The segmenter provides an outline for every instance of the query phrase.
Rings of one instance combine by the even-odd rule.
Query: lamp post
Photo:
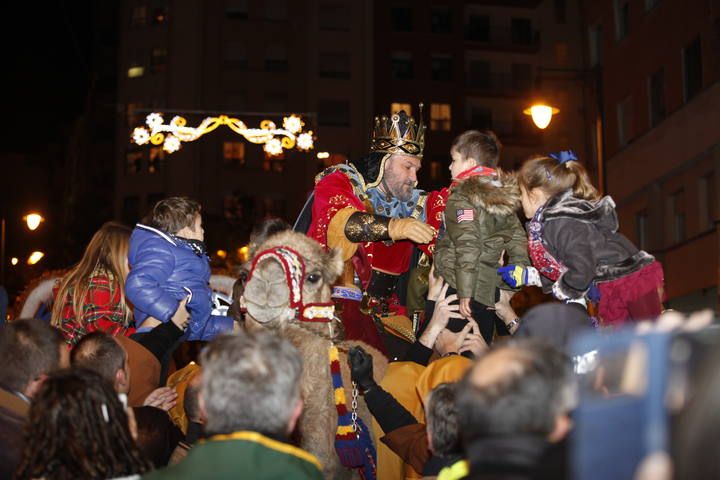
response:
[[[569,73],[576,75],[576,79],[581,81],[583,85],[583,97],[584,99],[588,88],[594,89],[596,115],[592,122],[592,129],[596,140],[594,147],[597,165],[598,186],[601,194],[605,194],[606,190],[605,183],[604,160],[604,116],[602,72],[599,68],[584,69],[538,67],[539,77],[549,78],[552,74],[554,79],[563,78],[555,76]],[[542,130],[548,127],[554,115],[560,113],[559,108],[543,102],[537,102],[523,110],[524,114],[531,116],[536,127]]]
[[[0,221],[0,285],[5,285],[6,257],[6,219],[3,217]],[[35,231],[45,220],[43,216],[36,212],[32,212],[22,217],[27,227],[31,231]],[[33,264],[40,260],[43,255],[41,255]]]

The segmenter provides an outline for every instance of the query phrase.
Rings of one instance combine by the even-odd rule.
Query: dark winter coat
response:
[[[578,298],[583,296],[593,283],[612,281],[630,274],[653,262],[653,256],[639,249],[623,235],[618,232],[619,225],[614,202],[608,195],[595,203],[574,197],[571,190],[550,199],[544,207],[538,219],[543,225],[542,238],[543,244],[549,253],[568,270],[558,279],[556,288],[562,296],[569,298]],[[543,289],[546,293],[552,290],[554,282],[542,276]]]
[[[178,307],[179,302],[190,294],[192,295],[186,306],[190,314],[188,340],[210,340],[218,334],[233,329],[233,320],[229,317],[212,315],[212,292],[209,285],[211,272],[207,255],[199,255],[183,240],[146,225],[137,224],[131,236],[128,257],[131,270],[126,281],[126,297],[134,305],[134,317],[139,330],[146,318],[151,316],[162,322],[169,322]]]
[[[458,298],[473,298],[483,305],[494,306],[496,288],[510,289],[497,274],[501,253],[505,250],[509,256],[509,263],[524,266],[529,265],[526,234],[516,214],[520,206],[520,192],[515,178],[499,171],[497,177],[483,176],[470,177],[451,188],[445,212],[445,229],[437,243],[434,260],[436,273],[444,278],[458,293]],[[472,221],[458,221],[461,212],[472,211]]]

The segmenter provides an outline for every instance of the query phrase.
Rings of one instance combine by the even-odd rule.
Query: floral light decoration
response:
[[[132,134],[132,141],[139,145],[162,145],[164,150],[168,153],[173,153],[180,149],[183,143],[193,141],[223,125],[228,127],[251,143],[262,144],[265,152],[269,155],[274,156],[281,155],[284,149],[291,149],[296,148],[301,151],[307,151],[314,148],[314,137],[312,131],[303,132],[304,122],[300,117],[294,114],[283,118],[282,128],[278,128],[272,120],[261,120],[259,128],[248,128],[242,120],[224,115],[220,115],[216,117],[207,117],[196,127],[187,126],[187,120],[181,116],[175,116],[166,124],[161,113],[150,113],[146,118],[146,127],[136,127]]]

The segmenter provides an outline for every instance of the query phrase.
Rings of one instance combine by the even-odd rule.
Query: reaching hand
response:
[[[186,305],[190,298],[189,296],[181,300],[176,311],[173,315],[171,321],[181,330],[185,330],[187,326],[189,319],[189,313],[186,308]]]
[[[450,318],[464,318],[458,311],[460,307],[456,304],[452,304],[458,299],[456,294],[446,296],[449,285],[445,283],[441,289],[434,308],[432,317],[419,340],[420,343],[429,348],[433,348],[438,336],[446,327]]]
[[[367,353],[362,347],[356,346],[349,349],[348,358],[351,369],[351,379],[357,384],[360,389],[364,392],[376,385],[376,383],[373,377],[373,367],[372,356]]]
[[[143,403],[143,406],[152,406],[163,410],[168,411],[175,406],[178,395],[174,389],[167,387],[160,387],[151,392],[146,398]]]
[[[471,302],[471,298],[459,298],[459,311],[462,316],[466,319],[472,319]]]
[[[433,262],[428,277],[428,290],[427,299],[431,301],[437,301],[440,296],[443,287],[445,283],[443,277],[435,275],[434,266]]]
[[[441,355],[444,355],[452,353],[458,353],[470,331],[475,321],[470,321],[461,331],[456,333],[446,329],[441,332],[437,337],[434,347],[437,352]]]
[[[430,226],[423,222],[413,218],[392,218],[388,225],[388,234],[393,241],[404,240],[406,239],[418,244],[426,244],[432,241],[435,235],[435,230]]]
[[[524,267],[516,265],[508,265],[497,269],[497,273],[501,275],[504,281],[512,288],[518,288],[527,285],[541,286],[538,270],[533,267]]]
[[[470,329],[457,352],[461,353],[469,351],[476,357],[489,347],[483,337],[479,332],[476,322],[472,321],[468,323],[472,326]]]

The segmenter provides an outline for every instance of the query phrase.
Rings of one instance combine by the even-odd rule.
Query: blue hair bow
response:
[[[563,151],[557,152],[547,154],[549,157],[555,159],[558,163],[563,164],[570,161],[577,161],[578,158],[574,151],[570,150]]]

